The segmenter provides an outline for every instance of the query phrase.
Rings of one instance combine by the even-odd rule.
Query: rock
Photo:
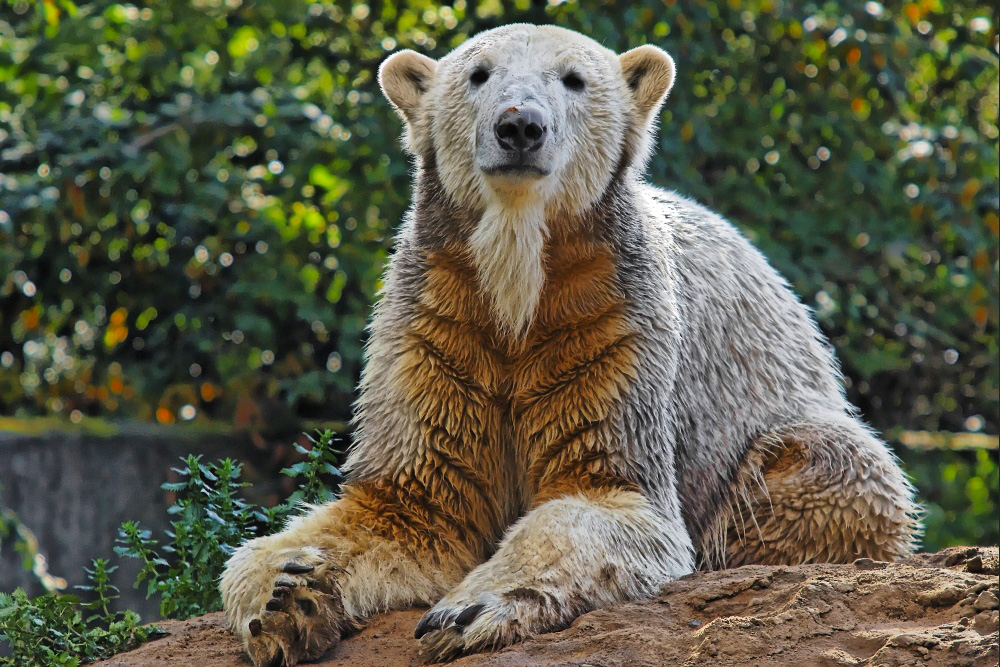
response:
[[[962,563],[979,555],[977,547],[968,547],[966,548],[953,548],[945,559],[944,562],[945,566],[951,567]]]
[[[997,548],[963,548],[912,556],[899,563],[850,565],[756,566],[690,575],[666,586],[656,601],[620,605],[586,614],[562,632],[543,635],[495,653],[464,657],[453,664],[457,667],[511,667],[557,665],[621,667],[681,664],[762,667],[812,665],[870,665],[993,666],[998,665],[997,577],[961,567],[979,557],[983,563],[996,563]],[[99,664],[105,667],[151,667],[155,666],[248,667],[219,613],[183,622],[171,621],[160,624],[171,635]],[[357,635],[346,640],[315,664],[322,667],[418,666],[420,662],[412,633],[422,609],[378,615]],[[976,615],[962,618],[967,609]]]
[[[943,607],[955,605],[967,596],[967,588],[960,585],[949,585],[938,589],[921,594],[918,599],[924,605],[935,607]]]
[[[966,571],[974,573],[978,573],[983,572],[984,566],[984,562],[981,557],[977,555],[966,563],[965,566]]]
[[[975,601],[974,606],[977,611],[996,610],[1000,607],[1000,601],[995,593],[986,590],[981,592]]]

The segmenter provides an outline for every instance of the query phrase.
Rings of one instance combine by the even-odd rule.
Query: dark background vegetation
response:
[[[998,321],[998,68],[996,15],[989,3],[926,1],[908,3],[655,0],[548,4],[523,1],[385,2],[174,0],[140,3],[0,0],[0,415],[197,423],[211,420],[290,438],[306,420],[346,420],[359,370],[366,322],[395,228],[409,202],[410,166],[397,141],[401,125],[378,92],[377,65],[393,50],[410,47],[438,58],[479,30],[519,20],[574,28],[619,51],[647,42],[663,46],[678,62],[678,79],[664,110],[650,181],[691,196],[732,218],[787,277],[838,350],[850,399],[896,446],[929,508],[927,546],[997,541]],[[897,444],[920,431],[937,432],[935,450],[915,450]],[[952,432],[980,434],[957,441]],[[978,446],[956,452],[956,441]]]

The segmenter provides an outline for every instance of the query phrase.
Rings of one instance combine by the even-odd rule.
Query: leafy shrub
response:
[[[175,0],[135,5],[99,0],[78,3],[13,1],[0,24],[0,412],[124,414],[169,421],[196,413],[252,421],[266,403],[269,414],[346,418],[359,368],[364,324],[392,233],[409,199],[409,173],[398,143],[399,123],[377,90],[374,74],[387,53],[408,46],[438,57],[480,29],[523,19],[572,27],[619,51],[649,41],[667,48],[678,61],[678,80],[663,113],[651,179],[703,201],[736,221],[790,279],[839,349],[851,397],[878,428],[997,431],[998,404],[998,225],[997,36],[994,9],[987,3],[719,2],[646,0],[604,4],[409,0],[401,3],[271,0],[251,3]]]
[[[162,544],[135,522],[127,522],[122,527],[115,552],[119,555],[141,560],[142,567],[137,577],[136,587],[145,582],[147,597],[159,596],[161,615],[165,618],[186,618],[222,609],[218,583],[229,555],[245,540],[274,532],[305,503],[318,503],[333,500],[336,486],[329,481],[339,478],[340,472],[333,464],[340,452],[333,446],[335,434],[327,429],[316,438],[306,435],[312,447],[294,446],[305,460],[281,471],[298,482],[299,486],[282,504],[266,509],[253,506],[236,495],[249,484],[240,481],[241,466],[228,458],[216,463],[202,464],[200,456],[187,456],[184,468],[174,469],[183,481],[163,484],[164,490],[175,492],[178,496],[167,512],[177,517],[166,534],[168,541]]]
[[[332,501],[335,495],[333,482],[342,476],[337,464],[344,449],[334,446],[336,435],[333,431],[327,430],[318,434],[318,440],[307,434],[305,436],[311,445],[308,449],[295,442],[294,448],[305,459],[281,471],[290,478],[299,480],[299,486],[282,505],[275,509],[276,515],[282,518],[290,511],[303,504],[318,504]]]
[[[283,471],[299,481],[299,487],[284,503],[269,509],[254,507],[237,495],[247,484],[240,481],[240,466],[229,459],[205,465],[197,455],[184,458],[184,468],[174,469],[182,478],[180,482],[163,484],[163,488],[178,495],[168,511],[175,518],[162,543],[133,521],[122,525],[116,554],[137,559],[142,563],[135,587],[145,584],[147,597],[159,597],[162,617],[183,619],[222,609],[218,583],[228,556],[242,541],[275,531],[306,502],[323,502],[333,498],[335,488],[326,482],[340,474],[332,464],[339,452],[334,448],[334,434],[327,430],[310,439],[311,448],[296,447],[306,460]],[[78,596],[51,594],[29,599],[22,589],[0,596],[0,639],[8,643],[13,656],[0,659],[0,666],[25,667],[73,666],[106,658],[157,635],[157,628],[140,626],[139,616],[131,611],[112,613],[109,606],[118,591],[109,583],[108,574],[115,569],[99,558],[87,572],[90,585],[79,587],[94,598],[84,603]]]
[[[271,524],[270,517],[234,495],[248,484],[239,482],[240,466],[228,458],[218,463],[202,464],[199,457],[191,455],[185,461],[185,468],[174,468],[184,481],[163,484],[164,490],[176,493],[178,497],[167,512],[176,517],[167,534],[169,542],[162,544],[153,538],[150,531],[141,529],[137,521],[123,524],[115,551],[118,555],[138,559],[142,565],[135,584],[146,583],[148,597],[159,596],[161,616],[165,618],[185,618],[221,609],[217,584],[231,550],[246,539],[262,533]]]
[[[97,559],[86,572],[90,585],[78,587],[96,596],[94,600],[85,603],[75,595],[43,595],[30,600],[21,588],[10,594],[0,593],[0,638],[9,644],[12,656],[0,658],[0,666],[15,667],[70,667],[108,658],[115,654],[129,649],[160,634],[158,628],[139,626],[139,616],[133,611],[110,612],[110,604],[117,596],[117,589],[109,583],[108,575],[115,570],[103,559]],[[94,612],[85,616],[86,611]]]

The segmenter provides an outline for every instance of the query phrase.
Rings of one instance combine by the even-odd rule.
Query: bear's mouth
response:
[[[508,163],[481,168],[483,172],[488,175],[517,175],[542,177],[548,175],[549,171],[535,165],[519,163]]]

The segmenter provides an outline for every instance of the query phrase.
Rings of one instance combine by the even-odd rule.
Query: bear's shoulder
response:
[[[720,243],[724,246],[749,246],[748,242],[736,226],[722,216],[696,201],[679,193],[649,184],[644,182],[639,188],[638,195],[640,213],[652,235],[668,237],[679,249],[701,247],[708,242]]]
[[[749,289],[748,284],[767,285],[769,290],[779,292],[787,287],[787,283],[755,245],[732,222],[701,204],[683,195],[651,185],[642,185],[639,193],[640,209],[648,239],[662,261],[668,262],[685,281],[702,283],[705,292],[715,292],[721,285],[728,284],[735,290]]]

